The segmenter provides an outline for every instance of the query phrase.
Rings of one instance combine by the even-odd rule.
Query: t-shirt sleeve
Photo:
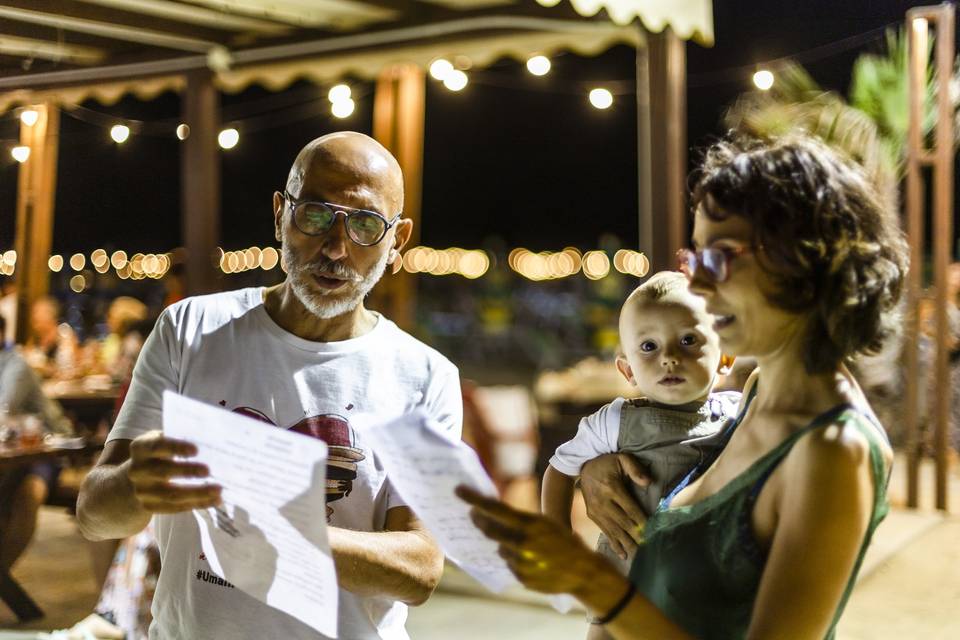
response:
[[[168,308],[160,316],[154,329],[146,341],[135,365],[130,386],[107,441],[122,439],[133,439],[151,430],[162,428],[162,397],[165,390],[178,391],[179,385],[180,352],[174,320]]]
[[[558,447],[548,463],[558,471],[569,476],[578,476],[584,464],[588,461],[601,455],[616,452],[619,434],[620,415],[624,399],[619,398],[613,402],[603,407],[594,413],[581,419],[577,433],[574,438]]]
[[[439,424],[452,439],[460,440],[462,435],[463,407],[459,374],[456,367],[451,365],[445,371],[436,375],[430,382],[424,395],[422,407],[435,422]],[[387,488],[387,510],[396,507],[407,506],[406,502],[390,484]]]

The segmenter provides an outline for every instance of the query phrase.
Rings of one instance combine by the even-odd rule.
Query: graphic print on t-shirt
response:
[[[324,441],[328,446],[328,453],[326,487],[326,515],[328,524],[334,511],[329,504],[348,496],[358,473],[357,463],[365,459],[364,451],[357,447],[354,431],[345,417],[335,414],[323,414],[304,418],[288,429]],[[250,407],[236,407],[233,412],[276,426],[276,424],[262,412]]]

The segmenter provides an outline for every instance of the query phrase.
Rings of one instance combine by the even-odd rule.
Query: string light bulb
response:
[[[457,69],[452,69],[443,80],[443,85],[452,91],[457,92],[466,87],[468,83],[468,77],[466,73]]]
[[[331,106],[331,111],[334,116],[341,119],[349,117],[355,111],[355,104],[353,100],[349,98],[343,99],[334,102]]]
[[[351,88],[345,84],[338,84],[331,88],[328,93],[328,99],[331,103],[335,103],[348,100],[351,98]]]
[[[118,124],[111,127],[110,132],[111,138],[118,144],[122,144],[129,138],[130,130],[128,126],[120,124]]]
[[[26,126],[33,126],[38,121],[39,117],[39,112],[34,109],[28,109],[21,110],[20,115],[21,123]]]
[[[526,67],[530,73],[536,76],[545,76],[551,69],[551,61],[545,56],[539,54],[528,59],[526,63]]]
[[[237,129],[233,128],[228,128],[221,131],[218,135],[218,143],[221,148],[227,150],[234,148],[239,143],[239,133]]]
[[[596,108],[602,110],[609,108],[613,102],[613,97],[610,91],[604,88],[594,88],[589,93],[589,102]]]
[[[755,86],[762,91],[767,91],[774,85],[774,76],[772,72],[762,68],[754,73],[752,79]]]
[[[444,81],[450,72],[454,71],[454,67],[452,63],[446,59],[440,58],[431,63],[429,70],[430,75],[436,80],[440,81]]]
[[[27,146],[20,145],[14,146],[11,150],[11,154],[14,159],[19,163],[23,163],[27,161],[30,156],[31,149]]]
[[[190,134],[190,127],[185,123],[180,123],[176,129],[176,137],[182,141],[188,138]]]

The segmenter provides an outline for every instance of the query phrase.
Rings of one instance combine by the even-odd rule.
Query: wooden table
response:
[[[84,455],[94,452],[103,447],[102,443],[88,442],[77,448],[56,448],[44,444],[28,447],[4,444],[0,446],[0,472],[46,460]],[[0,597],[10,608],[21,622],[33,620],[43,617],[43,612],[18,582],[5,570],[0,567]]]
[[[86,434],[92,434],[96,432],[99,425],[104,419],[109,424],[112,420],[115,405],[120,393],[119,388],[98,388],[92,389],[84,384],[82,380],[72,380],[68,381],[49,381],[43,384],[43,390],[46,396],[57,401],[74,424],[77,433]]]

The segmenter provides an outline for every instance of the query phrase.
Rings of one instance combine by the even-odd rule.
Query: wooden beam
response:
[[[168,0],[78,0],[84,3],[104,6],[129,12],[133,12],[200,26],[211,29],[235,31],[244,31],[279,35],[291,31],[288,26],[264,19],[231,13],[226,8],[219,10]]]
[[[651,211],[652,223],[652,254],[648,254],[652,272],[676,268],[675,253],[687,243],[688,216],[686,209],[686,187],[685,178],[687,170],[686,117],[686,74],[685,43],[668,27],[658,34],[647,34],[648,61],[649,66]]]
[[[92,47],[40,40],[0,34],[0,54],[25,58],[39,58],[55,61],[89,65],[101,62],[105,56],[105,50]]]
[[[176,30],[172,31],[144,28],[143,24],[157,21],[132,14],[132,19],[124,20],[121,12],[109,11],[94,7],[86,7],[84,14],[106,12],[100,19],[65,14],[57,8],[64,3],[53,4],[46,0],[10,0],[0,7],[0,17],[16,21],[93,35],[109,39],[132,42],[144,45],[204,54],[220,43],[219,40],[182,35],[177,35]],[[171,30],[176,23],[164,21]],[[183,30],[186,25],[179,24],[179,30]]]
[[[422,198],[423,144],[425,117],[425,72],[419,66],[411,64],[394,65],[383,71],[377,80],[374,107],[373,134],[397,159],[404,173],[404,217],[414,221],[413,232],[407,247],[419,245]],[[415,325],[416,283],[414,275],[402,270],[394,274],[387,274],[374,290],[369,305],[381,311],[402,328],[409,331]]]
[[[59,136],[59,109],[50,103],[30,107],[38,112],[38,120],[31,126],[21,123],[20,143],[30,148],[30,156],[19,168],[18,182],[15,247],[18,258],[14,274],[18,292],[17,343],[23,343],[27,337],[29,312],[34,301],[48,294],[50,271],[48,265],[52,244]]]
[[[183,244],[186,249],[185,274],[187,295],[210,293],[220,288],[217,268],[218,260],[218,246],[220,239],[220,158],[217,140],[220,122],[219,107],[219,96],[209,72],[199,71],[187,74],[187,83],[183,98],[183,119],[190,128],[190,134],[182,144],[181,178],[182,184],[182,224]]]

